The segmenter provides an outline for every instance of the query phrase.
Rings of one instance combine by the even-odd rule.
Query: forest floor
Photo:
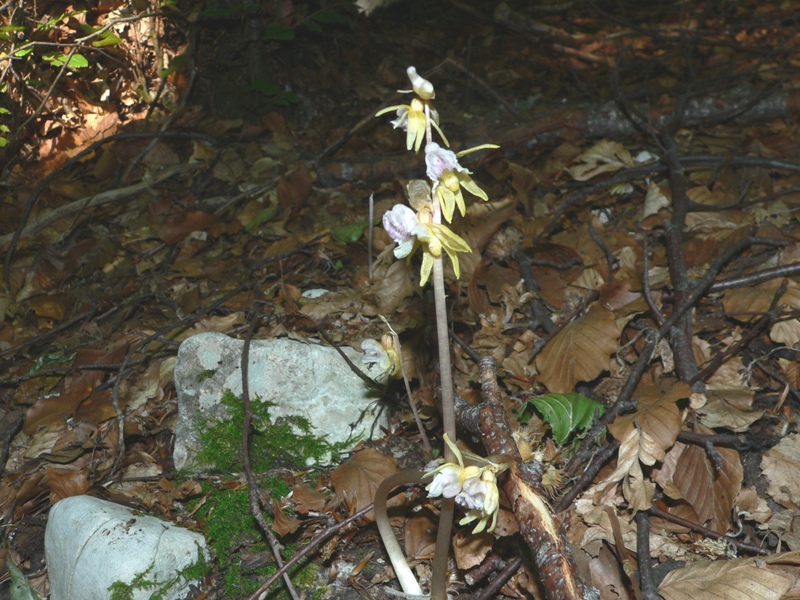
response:
[[[42,543],[49,508],[61,498],[86,493],[144,510],[206,533],[216,557],[193,598],[248,598],[277,567],[250,513],[242,471],[193,478],[177,473],[171,458],[177,402],[172,376],[178,344],[197,332],[216,331],[243,338],[300,337],[356,347],[387,332],[382,316],[400,336],[413,398],[437,452],[442,446],[432,294],[419,284],[419,258],[397,260],[381,216],[405,198],[406,181],[425,177],[425,156],[406,150],[405,137],[379,109],[408,102],[410,64],[434,84],[441,127],[454,151],[496,143],[461,160],[489,201],[466,194],[466,215],[451,226],[473,249],[460,259],[460,278],[445,262],[456,392],[469,403],[481,403],[478,368],[469,352],[493,359],[509,423],[524,459],[543,466],[541,488],[561,521],[580,576],[608,598],[783,598],[800,589],[800,527],[794,527],[800,500],[800,319],[800,125],[800,13],[790,1],[500,3],[404,0],[367,16],[342,3],[245,2],[52,2],[6,4],[0,14],[4,96],[0,105],[0,245],[3,257],[0,308],[1,559],[19,564],[40,595],[49,593]],[[386,392],[391,414],[386,440],[357,444],[327,468],[265,468],[259,472],[267,516],[290,558],[317,534],[368,504],[381,477],[400,468],[422,469],[426,461],[403,387]],[[450,591],[462,597],[560,597],[537,572],[506,496],[493,535],[457,526]],[[365,518],[311,554],[297,579],[301,597],[381,597],[397,585],[373,523]],[[419,489],[406,497],[420,509],[394,521],[416,573],[426,582],[434,544],[436,504]],[[322,588],[341,558],[360,565],[349,577],[350,592]],[[594,402],[606,409],[603,424],[586,435],[595,415]]]

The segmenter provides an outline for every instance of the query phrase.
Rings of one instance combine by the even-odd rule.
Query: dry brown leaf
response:
[[[791,434],[783,439],[776,445],[764,454],[761,463],[761,470],[768,483],[767,493],[777,502],[789,508],[800,503],[800,434]]]
[[[277,533],[281,538],[288,534],[292,533],[298,529],[302,523],[299,520],[289,516],[283,511],[278,501],[273,498],[271,501],[272,505],[273,521],[270,528]]]
[[[626,167],[633,167],[634,163],[628,150],[619,143],[603,140],[576,158],[574,165],[566,169],[575,180],[582,181],[587,181],[600,174],[616,171]]]
[[[778,600],[792,587],[793,579],[766,565],[765,560],[754,558],[712,561],[699,561],[688,564],[684,567],[670,572],[659,586],[658,593],[666,600]]]
[[[416,514],[405,522],[403,529],[405,555],[410,559],[425,559],[433,557],[435,552],[436,536],[438,528],[438,521],[436,516],[428,509]]]
[[[754,392],[747,387],[724,387],[710,383],[706,388],[707,403],[697,410],[703,424],[710,428],[725,427],[735,432],[742,432],[747,430],[749,426],[763,415],[764,411],[751,411]]]
[[[206,231],[219,219],[215,215],[197,210],[199,211],[187,211],[176,214],[171,214],[158,232],[159,237],[166,245],[173,245],[182,240],[195,231]]]
[[[723,306],[727,312],[740,313],[738,318],[749,321],[769,311],[775,295],[783,280],[779,279],[774,279],[752,287],[731,289],[726,291],[723,300]],[[777,322],[771,327],[770,336],[775,342],[793,345],[800,340],[800,320],[795,318]],[[800,285],[791,280],[786,280],[788,284],[784,294],[780,297],[779,304],[784,305],[792,309],[800,309]]]
[[[492,548],[496,539],[491,533],[485,532],[475,535],[467,531],[460,531],[453,537],[453,547],[456,563],[459,569],[466,570],[471,569],[481,564],[483,560]]]
[[[32,434],[39,426],[73,416],[82,402],[90,398],[95,387],[105,378],[106,372],[98,370],[84,370],[74,377],[66,381],[62,393],[47,397],[40,398],[28,409],[23,427],[25,433]],[[86,366],[94,364],[112,364],[121,362],[129,347],[126,341],[113,350],[101,351],[90,349],[84,349],[77,351],[72,366]],[[95,399],[101,404],[110,398],[110,390],[105,390],[105,394],[98,392]]]
[[[536,365],[539,371],[539,380],[553,393],[564,393],[573,391],[577,381],[590,381],[609,368],[611,354],[616,351],[619,332],[613,312],[595,303],[585,314],[566,326],[551,339],[536,359]]]
[[[686,501],[690,503],[697,513],[702,524],[708,521],[708,527],[719,533],[726,533],[729,528],[731,512],[736,498],[741,488],[743,471],[738,452],[733,449],[719,446],[715,447],[722,460],[721,469],[717,470],[711,461],[706,451],[702,446],[692,444],[686,446],[678,459],[673,476],[673,482]],[[695,429],[696,433],[713,435],[713,431],[698,423]]]
[[[635,425],[647,436],[641,448],[645,451],[640,454],[640,458],[644,464],[652,466],[656,461],[663,461],[665,454],[674,444],[681,427],[681,416],[677,404],[678,400],[689,397],[693,391],[685,382],[673,382],[664,393],[650,381],[643,379],[637,387],[634,396],[640,400],[634,413],[617,418],[608,428],[611,434],[621,441]]]
[[[334,470],[331,474],[331,482],[338,495],[346,500],[352,514],[373,503],[376,491],[378,487],[386,477],[399,471],[395,460],[373,449],[368,448],[357,453]],[[374,512],[370,511],[365,518],[374,519]]]
[[[91,486],[87,478],[88,464],[58,466],[52,465],[47,465],[47,479],[50,491],[50,501],[54,504],[63,498],[85,494]]]
[[[313,183],[310,172],[304,163],[300,163],[297,168],[285,175],[280,175],[277,185],[277,195],[285,217],[297,212],[302,208],[311,192]]]
[[[293,488],[293,492],[292,496],[294,500],[297,511],[301,514],[308,514],[309,511],[323,511],[327,497],[320,489],[313,489],[301,483],[296,483]]]
[[[601,593],[601,600],[630,600],[631,596],[628,592],[628,587],[626,584],[627,576],[623,571],[616,556],[610,549],[607,544],[603,543],[597,557],[592,559],[589,565],[592,581]]]

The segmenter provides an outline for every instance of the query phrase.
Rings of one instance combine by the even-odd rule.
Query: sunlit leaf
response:
[[[67,56],[59,52],[51,52],[43,55],[43,59],[49,63],[54,67],[58,67],[59,68],[67,64]],[[68,68],[73,69],[78,69],[88,67],[89,64],[87,59],[83,56],[76,53],[69,57]]]
[[[596,415],[601,415],[607,410],[605,406],[593,400],[575,392],[569,392],[565,394],[549,394],[526,402],[519,414],[521,422],[526,422],[530,419],[525,417],[525,413],[530,406],[534,406],[542,416],[544,421],[550,425],[556,443],[563,446],[572,433],[584,431],[592,425]]]

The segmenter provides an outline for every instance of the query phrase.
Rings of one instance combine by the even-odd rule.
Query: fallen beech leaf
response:
[[[539,371],[539,379],[551,392],[562,393],[572,391],[578,381],[590,381],[609,368],[611,355],[617,348],[617,341],[620,333],[613,312],[595,303],[585,314],[566,326],[551,339],[536,359],[536,365]]]
[[[338,495],[346,500],[352,514],[373,503],[376,491],[378,487],[386,477],[399,471],[395,460],[373,449],[368,448],[357,453],[334,470],[331,474],[331,482]],[[370,511],[365,518],[374,519],[374,512]]]
[[[659,594],[666,600],[695,600],[699,599],[742,600],[778,600],[793,586],[793,580],[789,577],[780,574],[771,568],[760,558],[711,561],[699,561],[688,564],[684,567],[670,572],[664,579],[658,589]]]
[[[707,526],[720,534],[728,531],[731,512],[736,498],[741,488],[743,473],[742,465],[737,450],[720,446],[715,447],[722,460],[721,469],[716,469],[703,446],[691,444],[686,446],[678,459],[673,477],[674,484],[680,491],[684,499],[690,503],[697,513],[702,523],[708,522]],[[697,422],[695,429],[696,433],[713,435],[714,431]]]
[[[793,507],[800,502],[800,434],[791,434],[783,439],[764,454],[761,463],[761,470],[768,483],[767,493],[777,502],[788,507]]]
[[[495,541],[494,537],[491,533],[485,532],[475,535],[472,534],[468,531],[460,531],[453,537],[453,546],[454,554],[458,568],[463,570],[467,570],[480,565],[493,546]]]
[[[311,176],[305,163],[300,163],[297,168],[286,175],[280,175],[277,185],[277,190],[278,200],[283,210],[284,217],[287,217],[294,213],[298,212],[304,205],[312,189],[312,181]]]
[[[576,181],[587,181],[600,174],[619,170],[626,167],[633,167],[634,163],[628,150],[619,143],[606,140],[602,140],[575,159],[574,165],[566,169]]]
[[[195,231],[205,231],[213,225],[219,218],[215,215],[201,211],[188,211],[178,214],[171,214],[158,232],[159,237],[166,245],[173,245],[182,240]]]
[[[47,465],[47,479],[50,490],[50,501],[54,504],[63,498],[85,494],[91,486],[86,476],[88,465],[85,464],[81,465],[59,466]]]
[[[281,538],[288,534],[292,533],[298,529],[302,523],[297,519],[291,517],[285,514],[281,508],[279,503],[273,497],[272,502],[273,522],[271,525],[271,529],[277,533]]]
[[[326,500],[326,495],[320,490],[313,489],[300,483],[296,483],[293,488],[293,492],[292,496],[294,500],[297,511],[301,514],[306,514],[310,511],[323,511]]]
[[[664,393],[650,381],[642,380],[633,395],[640,400],[634,413],[617,418],[608,428],[610,432],[616,439],[621,440],[625,437],[630,429],[636,426],[647,435],[647,451],[639,457],[644,464],[652,465],[657,461],[662,461],[667,450],[671,448],[676,440],[682,424],[677,401],[690,396],[693,390],[686,383],[676,382]]]
[[[436,541],[436,535],[438,528],[438,518],[427,509],[416,514],[405,522],[403,527],[404,541],[404,548],[406,556],[410,559],[421,559],[430,558],[434,556],[435,545]]]
[[[751,411],[754,392],[745,386],[733,387],[725,387],[709,383],[706,388],[707,404],[697,409],[703,424],[711,428],[723,427],[728,428],[735,432],[745,432],[749,426],[763,415],[765,411]]]

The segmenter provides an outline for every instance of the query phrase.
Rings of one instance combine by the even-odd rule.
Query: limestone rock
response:
[[[293,415],[305,417],[314,428],[314,435],[324,436],[330,443],[343,442],[360,437],[369,438],[372,432],[382,436],[380,426],[386,426],[385,411],[381,411],[375,391],[354,373],[334,348],[284,338],[252,341],[249,350],[249,390],[251,401],[268,401],[276,404],[268,410],[272,419]],[[200,445],[199,426],[203,419],[225,418],[225,407],[220,403],[226,389],[238,396],[242,394],[241,355],[244,342],[219,333],[203,333],[188,338],[180,346],[175,367],[175,382],[178,398],[178,416],[173,456],[176,468],[194,472],[202,471],[204,467],[195,460]],[[349,348],[342,348],[350,359],[359,367],[361,354]]]

